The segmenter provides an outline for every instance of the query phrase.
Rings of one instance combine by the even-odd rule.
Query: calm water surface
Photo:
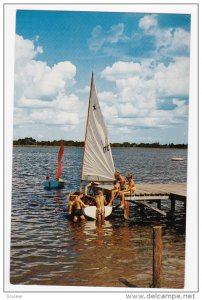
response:
[[[123,220],[123,213],[119,210],[115,211],[103,226],[96,226],[95,221],[86,221],[73,224],[67,217],[66,209],[67,205],[67,194],[71,191],[78,189],[82,156],[82,149],[76,148],[65,148],[65,153],[63,161],[63,177],[66,183],[64,189],[52,191],[44,190],[41,184],[46,175],[55,176],[58,148],[20,148],[14,148],[13,157],[12,210],[11,223],[11,251],[10,280],[12,284],[37,285],[89,286],[110,287],[126,287],[128,282],[139,287],[150,287],[152,280],[152,225],[159,224],[164,224],[163,237],[163,288],[183,288],[184,282],[185,232],[183,207],[179,203],[175,219],[171,222],[147,210],[144,217],[138,207],[131,207],[129,221]],[[137,183],[147,182],[151,183],[186,182],[187,174],[187,150],[171,149],[113,149],[113,155],[116,168],[125,174],[132,171]],[[171,161],[171,157],[183,157],[185,161],[177,162]],[[164,206],[163,210],[169,210],[168,206]]]

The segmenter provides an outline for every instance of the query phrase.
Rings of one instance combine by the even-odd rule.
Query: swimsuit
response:
[[[115,185],[114,183],[114,189],[115,189],[119,188],[117,186],[118,183],[120,190],[125,190],[126,188],[126,182],[123,176],[122,178],[118,180],[117,178]]]
[[[120,190],[125,190],[126,188],[126,182],[124,178],[123,179],[123,176],[119,182],[120,186]]]
[[[123,194],[125,195],[130,195],[134,193],[135,191],[135,184],[133,181],[132,183],[128,183],[130,184],[126,187],[126,189],[130,189]]]
[[[82,209],[73,209],[72,215],[75,216],[79,216],[83,215]]]
[[[99,215],[103,215],[105,212],[105,207],[103,206],[96,209],[96,214]]]
[[[126,190],[126,186],[121,186],[120,189],[122,190]]]

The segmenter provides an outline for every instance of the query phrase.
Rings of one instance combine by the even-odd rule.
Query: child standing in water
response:
[[[73,221],[76,222],[77,222],[79,217],[81,220],[85,220],[85,216],[83,214],[82,207],[87,207],[87,205],[85,205],[81,199],[85,196],[84,195],[83,193],[79,193],[81,194],[76,196],[74,201],[70,201],[68,208],[69,215],[70,214],[71,214],[73,218]]]
[[[103,193],[100,189],[98,192],[98,194],[95,199],[96,207],[97,207],[96,214],[96,218],[98,223],[101,224],[99,223],[104,223],[105,217],[105,209],[104,205],[108,203],[107,202],[104,196],[103,197]]]

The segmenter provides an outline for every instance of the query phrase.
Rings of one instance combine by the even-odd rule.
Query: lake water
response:
[[[103,226],[96,226],[95,221],[86,221],[73,224],[67,217],[67,196],[70,191],[78,190],[79,186],[82,155],[82,148],[65,148],[65,153],[63,161],[63,177],[66,186],[60,190],[44,190],[42,183],[46,175],[54,176],[56,169],[58,148],[27,148],[19,147],[13,150],[12,212],[11,219],[11,251],[10,280],[11,284],[38,285],[78,286],[113,287],[126,287],[129,283],[138,287],[147,288],[152,285],[152,251],[153,247],[152,234],[152,225],[163,224],[163,288],[182,288],[184,283],[185,235],[185,228],[184,223],[185,219],[183,207],[178,203],[175,218],[172,222],[147,210],[144,217],[136,206],[130,208],[130,219],[127,221],[123,219],[123,213],[119,210],[115,210]],[[187,150],[177,149],[113,149],[113,155],[116,168],[124,174],[131,171],[134,175],[136,183],[151,183],[186,182],[187,174]],[[183,157],[185,161],[171,161],[171,157]],[[169,210],[166,203],[162,209]]]

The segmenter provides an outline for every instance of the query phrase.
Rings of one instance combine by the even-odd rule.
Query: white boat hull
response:
[[[84,215],[90,218],[95,219],[96,219],[96,208],[97,210],[96,206],[87,206],[89,207],[82,208]],[[108,206],[105,206],[105,217],[108,217],[112,212],[112,207]]]
[[[181,158],[173,158],[170,160],[175,161],[183,161],[185,159]]]

